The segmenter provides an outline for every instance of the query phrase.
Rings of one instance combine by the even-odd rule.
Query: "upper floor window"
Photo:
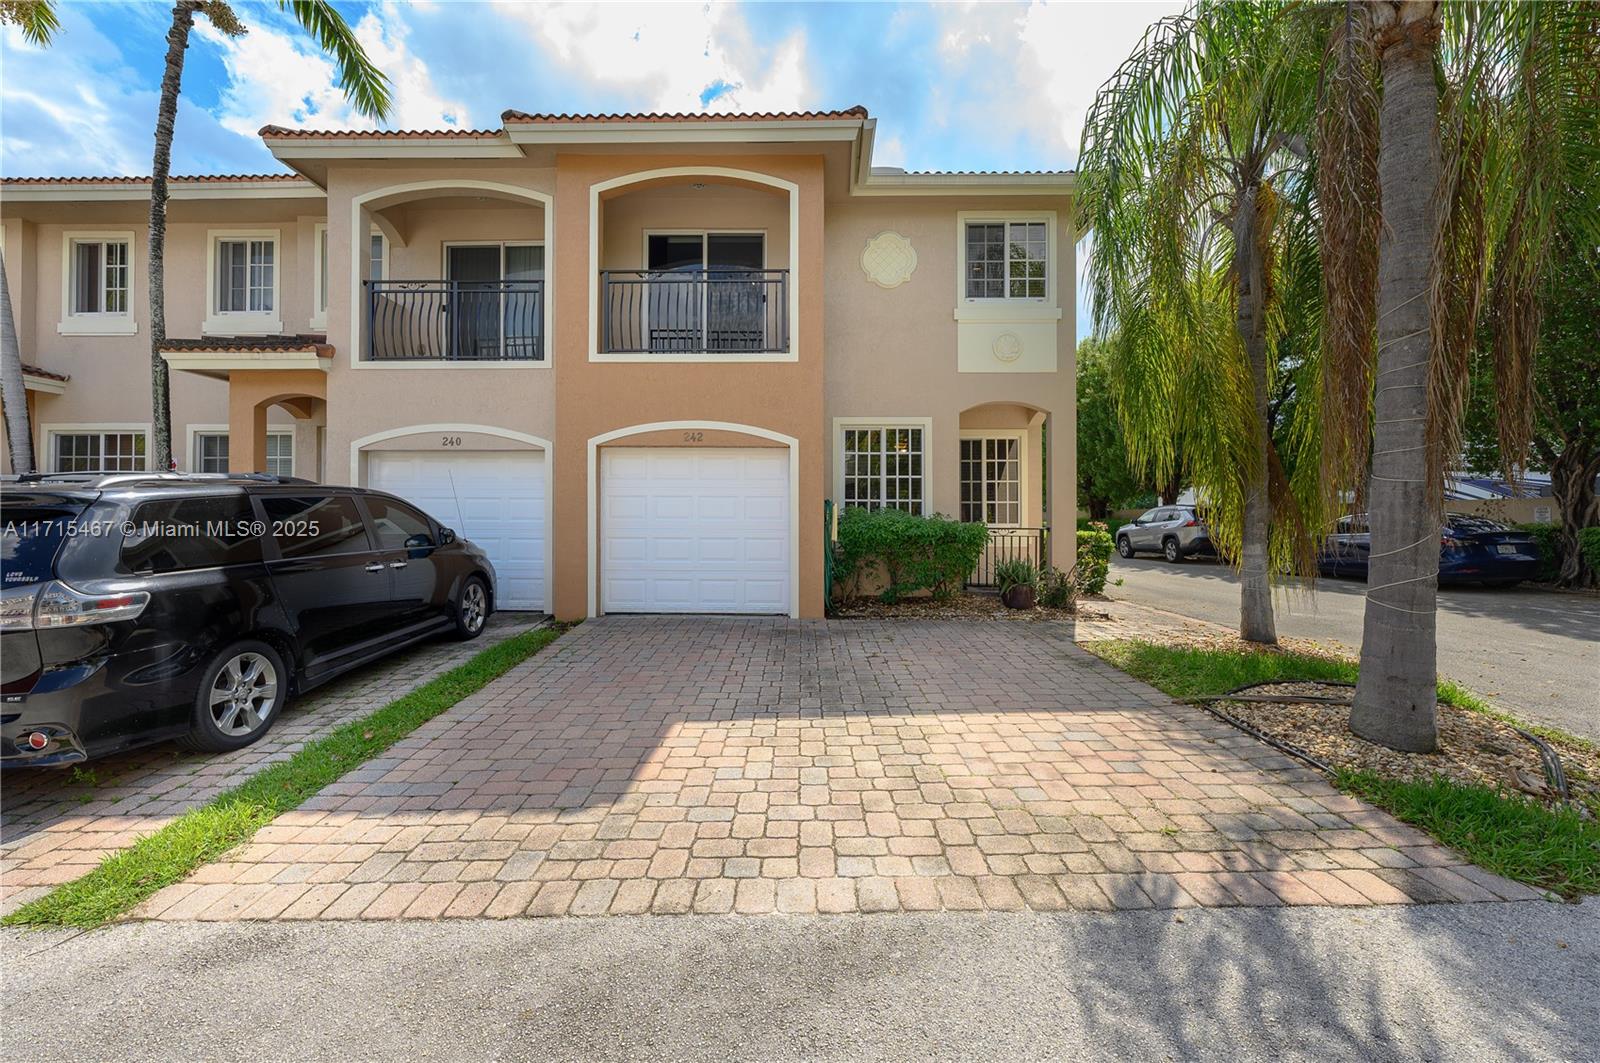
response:
[[[63,334],[131,334],[135,329],[132,307],[132,234],[119,232],[69,232],[64,235],[63,258],[62,318],[58,329]]]
[[[967,222],[965,246],[965,294],[968,299],[1045,299],[1047,295],[1048,253],[1048,224],[1043,221],[995,221]]]
[[[329,245],[328,228],[324,223],[316,226],[316,286],[313,325],[324,328],[329,296],[330,275],[329,270]],[[385,237],[379,232],[372,232],[369,241],[369,279],[381,280],[385,278],[388,253]]]
[[[217,243],[217,287],[216,308],[219,313],[269,313],[274,310],[276,291],[275,259],[276,255],[276,241],[272,239],[220,239]]]

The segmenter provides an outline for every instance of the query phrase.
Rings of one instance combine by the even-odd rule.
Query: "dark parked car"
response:
[[[1121,557],[1130,558],[1140,551],[1160,552],[1168,562],[1176,562],[1185,557],[1197,554],[1214,554],[1215,550],[1205,522],[1194,508],[1186,506],[1164,506],[1149,510],[1130,523],[1118,528],[1115,534],[1115,544]]]
[[[1441,583],[1481,583],[1491,586],[1510,587],[1532,577],[1540,565],[1537,542],[1531,535],[1486,518],[1460,514],[1447,514],[1441,531],[1439,579]],[[1334,533],[1326,537],[1317,562],[1322,576],[1367,577],[1371,545],[1366,513],[1341,517]]]
[[[266,476],[86,475],[9,476],[0,488],[0,669],[0,763],[65,764],[171,738],[211,752],[236,749],[260,739],[280,715],[287,698],[412,642],[444,631],[469,640],[481,633],[494,605],[495,573],[485,553],[406,502],[382,493]]]

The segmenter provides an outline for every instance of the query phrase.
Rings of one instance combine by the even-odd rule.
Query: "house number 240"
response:
[[[463,445],[463,438],[458,435],[445,435],[441,437],[441,446],[446,447],[459,447]]]

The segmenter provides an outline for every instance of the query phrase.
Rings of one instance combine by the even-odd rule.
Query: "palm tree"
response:
[[[31,429],[21,359],[20,344],[16,331],[4,259],[0,255],[0,408],[4,414],[11,465],[13,473],[30,473],[35,471]],[[16,24],[29,42],[42,46],[49,43],[58,25],[52,6],[42,0],[3,0],[0,4],[0,24]]]
[[[1282,292],[1314,286],[1316,259],[1307,154],[1318,56],[1285,34],[1292,25],[1286,5],[1199,1],[1182,15],[1159,20],[1098,95],[1087,116],[1079,161],[1080,208],[1096,242],[1088,273],[1097,335],[1114,346],[1112,381],[1133,463],[1165,483],[1181,451],[1197,491],[1210,503],[1213,537],[1241,569],[1241,636],[1253,642],[1276,642],[1271,576],[1290,568],[1309,569],[1315,461],[1284,462],[1267,423],[1288,312]],[[1315,432],[1299,431],[1283,438],[1314,442]],[[1314,401],[1293,406],[1312,417]],[[1299,325],[1315,328],[1314,313]],[[1286,465],[1300,472],[1291,482]]]
[[[1327,73],[1318,129],[1326,312],[1350,311],[1340,327],[1324,330],[1329,487],[1363,490],[1370,442],[1369,505],[1372,553],[1352,731],[1371,740],[1411,752],[1436,749],[1436,589],[1443,472],[1459,451],[1469,359],[1485,300],[1492,308],[1499,431],[1508,465],[1520,467],[1532,421],[1532,353],[1538,337],[1538,285],[1549,264],[1558,217],[1574,220],[1591,246],[1600,241],[1595,163],[1600,137],[1600,6],[1580,3],[1449,3],[1385,0],[1321,8],[1328,25]]]
[[[158,110],[153,164],[148,236],[153,427],[152,449],[159,469],[172,467],[170,399],[168,368],[160,352],[166,341],[164,306],[164,248],[171,150],[185,54],[196,14],[204,14],[216,30],[236,38],[248,32],[230,6],[222,0],[179,0],[174,4]],[[280,8],[287,10],[340,66],[340,86],[360,114],[382,119],[387,112],[390,100],[387,78],[370,61],[351,29],[329,0],[278,0]]]

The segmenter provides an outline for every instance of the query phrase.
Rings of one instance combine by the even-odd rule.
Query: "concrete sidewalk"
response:
[[[1578,906],[1534,902],[1355,909],[1330,908],[807,917],[574,919],[358,923],[123,924],[91,933],[3,934],[4,1055],[8,1060],[161,1059],[892,1059],[1567,1060],[1600,1058],[1600,904]]]

